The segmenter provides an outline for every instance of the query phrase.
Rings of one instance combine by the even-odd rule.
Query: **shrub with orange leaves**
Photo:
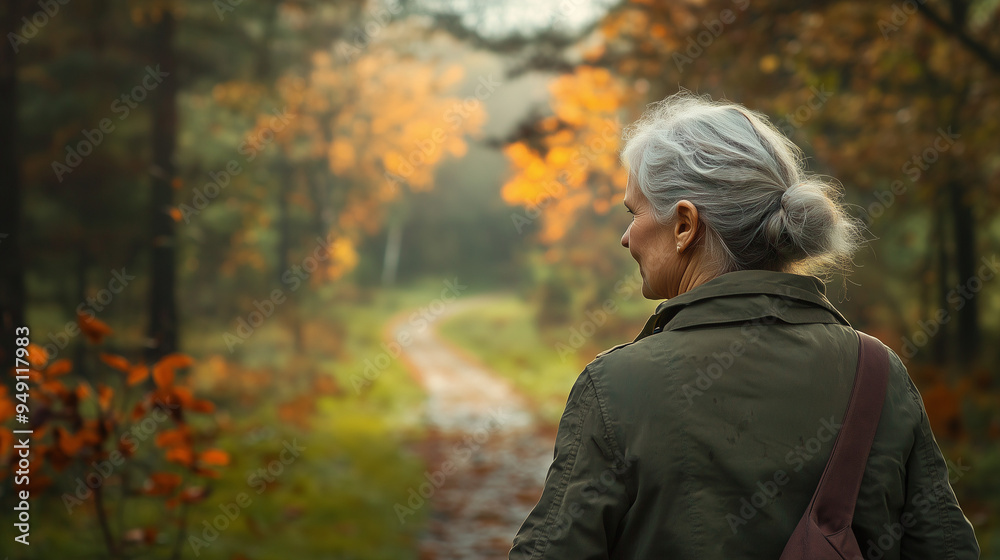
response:
[[[30,427],[33,431],[29,488],[33,494],[58,490],[69,515],[91,499],[110,558],[117,558],[143,547],[159,547],[157,536],[164,527],[177,527],[176,538],[182,538],[186,516],[175,511],[200,502],[210,493],[210,486],[203,481],[220,476],[216,469],[228,465],[230,455],[219,449],[205,447],[211,437],[189,424],[190,415],[213,413],[214,402],[196,398],[185,377],[178,374],[195,363],[189,356],[174,353],[152,364],[132,363],[125,357],[99,351],[98,358],[112,373],[99,383],[74,375],[72,361],[65,359],[50,361],[46,351],[37,345],[28,345],[30,396]],[[119,502],[142,497],[164,499],[163,520],[154,527],[118,527],[117,533],[108,522],[109,511]],[[13,432],[0,426],[0,481],[13,484],[11,473],[17,458],[13,452]],[[101,344],[113,331],[101,321],[82,314],[77,317],[81,329],[92,346]],[[6,387],[0,384],[0,424],[14,417],[14,402]],[[65,474],[74,467],[85,474],[72,480]],[[132,460],[141,451],[142,461]]]

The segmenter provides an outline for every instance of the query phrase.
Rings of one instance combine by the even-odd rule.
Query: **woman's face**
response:
[[[638,263],[643,280],[642,295],[648,299],[665,299],[676,296],[681,274],[681,259],[678,252],[673,228],[659,223],[654,216],[651,205],[633,180],[629,180],[626,189],[624,203],[633,217],[621,240],[622,245],[628,249],[631,255]]]

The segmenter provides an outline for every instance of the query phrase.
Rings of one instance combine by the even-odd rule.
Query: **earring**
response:
[[[677,248],[678,254],[681,250],[681,245],[679,242],[677,245]]]

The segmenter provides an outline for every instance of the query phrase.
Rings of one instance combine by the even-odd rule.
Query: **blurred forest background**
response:
[[[1000,558],[1000,381],[998,242],[1000,238],[1000,1],[572,0],[497,1],[447,0],[4,0],[0,13],[0,309],[4,370],[23,357],[31,389],[26,422],[20,423],[14,371],[0,390],[0,506],[7,521],[18,504],[13,430],[31,427],[30,547],[13,541],[21,531],[4,521],[0,553],[11,558],[480,558],[504,557],[516,527],[538,496],[558,418],[572,382],[596,352],[633,338],[656,303],[642,300],[633,262],[618,241],[629,220],[621,203],[626,176],[618,161],[621,131],[649,104],[683,88],[739,102],[766,114],[807,153],[810,170],[836,177],[873,236],[851,276],[829,283],[829,297],[856,327],[879,337],[903,357],[922,394],[960,501],[975,526],[986,558]]]

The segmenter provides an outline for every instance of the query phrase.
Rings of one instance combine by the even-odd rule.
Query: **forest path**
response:
[[[402,355],[414,376],[427,392],[425,415],[430,434],[420,447],[427,465],[423,484],[408,495],[408,507],[430,507],[428,527],[420,543],[420,558],[439,560],[505,559],[516,531],[538,499],[546,471],[551,461],[554,438],[552,433],[543,433],[526,399],[515,391],[508,382],[442,338],[433,327],[442,319],[489,303],[489,296],[467,298],[450,305],[430,325],[417,321],[400,321],[389,329],[396,341],[406,333],[411,341],[403,347]]]

